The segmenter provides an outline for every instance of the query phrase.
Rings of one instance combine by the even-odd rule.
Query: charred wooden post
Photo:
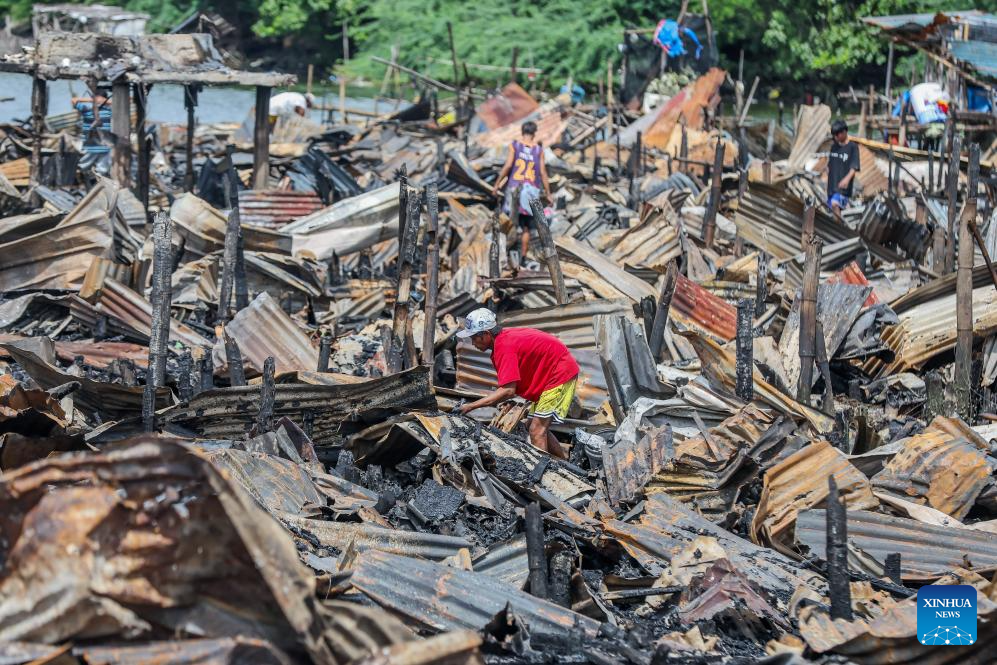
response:
[[[329,284],[334,286],[342,283],[343,279],[341,262],[337,252],[333,251],[328,263]]]
[[[189,402],[193,395],[193,382],[192,378],[193,360],[191,353],[189,349],[185,349],[178,358],[179,373],[177,380],[180,400],[183,402]]]
[[[399,193],[398,208],[399,212],[398,235],[399,246],[400,246],[406,229],[406,220],[408,201],[408,183],[407,168],[404,162],[398,170]]]
[[[545,541],[542,516],[539,503],[531,502],[525,508],[525,525],[529,571],[530,593],[536,597],[543,599],[548,599],[547,586],[547,562],[545,550]]]
[[[822,241],[817,236],[811,235],[807,247],[800,309],[799,340],[800,374],[796,400],[809,406],[811,389],[813,385],[813,372],[816,353],[817,307],[817,298],[821,257]]]
[[[193,142],[196,125],[195,112],[199,90],[199,86],[195,84],[184,85],[184,106],[186,111],[187,123],[185,141],[185,155],[186,171],[184,177],[184,192],[193,192],[194,182]]]
[[[155,216],[153,228],[153,271],[151,283],[151,320],[148,369],[142,407],[143,425],[144,431],[149,432],[155,431],[155,405],[157,388],[164,384],[170,327],[171,283],[172,262],[171,251],[172,229],[169,214],[162,211]]]
[[[257,428],[260,433],[269,432],[273,430],[273,423],[276,393],[275,382],[275,361],[273,357],[269,355],[264,362],[261,385],[260,402],[260,407],[257,419]]]
[[[718,136],[713,165],[711,186],[708,204],[703,224],[703,239],[707,249],[712,249],[714,240],[716,224],[716,217],[719,207],[721,192],[721,182],[725,147],[723,142]]]
[[[801,249],[805,252],[807,249],[809,238],[814,235],[815,225],[815,219],[816,207],[809,202],[808,203],[804,211],[803,225],[801,237]]]
[[[264,190],[268,188],[269,176],[269,141],[270,137],[269,116],[269,106],[271,94],[271,88],[267,86],[256,86],[256,95],[254,129],[253,159],[253,190]]]
[[[550,566],[548,588],[549,600],[555,604],[567,608],[571,609],[571,590],[570,585],[573,563],[573,558],[569,550],[562,550],[555,553],[550,560]]]
[[[399,247],[397,293],[393,316],[391,345],[388,351],[387,365],[389,372],[394,373],[402,371],[406,354],[406,331],[410,325],[411,289],[421,210],[419,195],[410,193],[407,197],[407,205],[405,230]]]
[[[884,565],[884,574],[894,585],[903,586],[901,571],[901,553],[891,553],[886,555]]]
[[[331,349],[333,341],[333,337],[330,331],[326,328],[321,335],[318,361],[317,368],[317,372],[327,372],[329,369],[329,364],[331,353]]]
[[[439,217],[437,185],[434,183],[427,186],[426,192],[427,224],[427,242],[428,246],[426,288],[426,295],[424,307],[424,327],[422,345],[422,363],[432,366],[435,359],[435,335],[438,306],[439,276],[440,249],[439,238]],[[493,229],[493,234],[497,232],[497,227]]]
[[[150,86],[140,83],[133,85],[133,93],[135,98],[136,114],[137,158],[137,197],[142,205],[148,222],[151,157],[151,139],[146,130],[146,123],[148,115],[148,97]]]
[[[130,184],[132,154],[130,136],[131,132],[130,123],[130,85],[123,78],[112,83],[112,97],[111,101],[112,111],[111,123],[114,140],[112,151],[112,178],[123,188],[128,188]]]
[[[499,225],[498,223],[497,214],[492,216],[491,225],[491,240],[489,248],[489,279],[496,279],[501,276],[500,269]]]
[[[847,558],[847,517],[845,504],[839,496],[838,488],[833,475],[828,477],[829,494],[827,499],[826,518],[826,555],[828,567],[828,586],[831,608],[831,619],[853,620],[851,604],[850,583]]]
[[[235,293],[236,311],[240,311],[248,306],[249,302],[247,278],[245,266],[244,238],[241,224],[238,229],[236,248],[234,275],[234,287]],[[239,207],[235,205],[235,210]]]
[[[32,80],[31,106],[33,139],[30,163],[30,185],[35,186],[40,183],[42,164],[42,144],[44,132],[45,118],[48,108],[48,94],[47,81],[35,73]]]
[[[934,176],[934,149],[928,151],[928,192],[933,190],[935,181]]]
[[[824,392],[821,409],[825,414],[833,417],[835,413],[833,397],[833,391],[829,366],[829,360],[827,356],[823,327],[821,321],[817,318],[816,325],[816,361],[822,377],[824,381]]]
[[[753,401],[753,343],[752,320],[754,309],[754,302],[749,299],[743,299],[738,302],[737,311],[736,340],[736,395],[746,402]]]
[[[223,342],[225,347],[226,359],[228,367],[229,380],[231,386],[245,386],[246,382],[241,351],[236,340],[231,337],[227,331],[223,331]]]
[[[643,322],[646,338],[650,339],[653,329],[653,323],[656,309],[655,298],[651,296],[644,296],[635,307],[636,312],[641,318]]]
[[[549,271],[558,304],[563,305],[568,303],[567,293],[565,284],[554,242],[550,232],[549,223],[544,213],[543,207],[539,199],[531,199],[530,205],[538,234],[542,250],[542,257]]]
[[[680,116],[681,136],[679,156],[680,160],[680,171],[684,172],[688,172],[688,136],[686,123],[684,115]]]
[[[925,376],[926,398],[923,417],[925,421],[929,423],[936,417],[940,415],[945,415],[945,396],[943,376],[936,370],[931,370]]]
[[[236,260],[240,227],[239,210],[237,205],[230,211],[227,219],[224,243],[221,280],[219,287],[219,299],[218,303],[216,321],[223,325],[229,318],[235,279]]]
[[[960,169],[960,160],[961,144],[959,135],[953,135],[950,144],[950,157],[948,169],[947,194],[948,213],[947,218],[947,232],[944,272],[949,273],[955,270],[956,227],[958,214],[956,208],[958,196],[958,185]]]
[[[201,354],[200,377],[200,388],[199,392],[207,391],[214,388],[214,370],[212,349],[209,347],[204,347]]]
[[[765,309],[765,302],[768,296],[767,287],[768,259],[764,252],[759,252],[757,262],[755,310],[755,318],[763,316]]]
[[[972,144],[969,149],[968,190],[967,195],[960,218],[958,242],[959,246],[956,286],[957,298],[957,339],[955,357],[955,380],[956,410],[963,420],[970,422],[972,411],[972,361],[973,339],[973,282],[974,242],[970,229],[970,224],[975,222],[977,211],[977,196],[980,150],[978,144]]]
[[[659,292],[655,310],[655,314],[649,339],[649,344],[652,356],[656,362],[662,363],[665,346],[664,339],[670,306],[677,282],[678,269],[677,262],[673,259],[667,264],[665,275]]]

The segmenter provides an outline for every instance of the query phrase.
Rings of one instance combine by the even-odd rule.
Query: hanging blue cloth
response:
[[[684,55],[688,52],[682,40],[683,35],[688,38],[696,45],[695,59],[699,59],[702,50],[702,46],[696,35],[691,29],[679,25],[676,21],[669,19],[661,19],[655,31],[654,43],[658,44],[670,57],[676,57]]]

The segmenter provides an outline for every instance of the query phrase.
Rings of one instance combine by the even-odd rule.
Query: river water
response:
[[[199,95],[195,116],[198,123],[241,122],[246,119],[255,102],[255,93],[253,89],[230,87],[204,87]],[[31,87],[31,77],[23,74],[0,73],[0,98],[13,96],[12,100],[0,102],[0,122],[11,122],[15,120],[26,120],[30,118]],[[183,103],[183,87],[178,85],[160,85],[153,86],[149,101],[149,117],[151,122],[186,123],[186,113]],[[48,114],[59,114],[71,111],[70,100],[74,95],[89,96],[86,85],[78,81],[57,80],[48,82],[49,98]],[[374,99],[348,97],[346,101],[347,110],[375,111]],[[338,106],[338,95],[332,93],[317,100],[321,106]],[[386,113],[392,109],[392,103],[381,101],[377,110]],[[313,120],[319,121],[323,120],[321,111],[313,110],[311,116]],[[275,89],[274,94],[283,91]]]

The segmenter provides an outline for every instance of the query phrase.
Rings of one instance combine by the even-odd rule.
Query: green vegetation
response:
[[[309,62],[316,64],[324,76],[342,60],[341,24],[347,20],[353,58],[346,69],[349,75],[379,82],[385,68],[369,60],[370,54],[388,58],[393,45],[399,49],[399,62],[442,79],[453,79],[446,24],[451,21],[459,59],[474,63],[509,66],[514,46],[519,48],[519,65],[542,67],[552,84],[560,84],[568,76],[589,85],[604,75],[608,58],[620,59],[617,47],[625,27],[652,28],[660,18],[677,15],[679,0],[508,0],[496,4],[459,0],[121,0],[127,8],[151,13],[153,30],[164,30],[198,7],[214,9],[241,28],[246,46],[253,40],[252,52],[274,55],[282,67],[303,70]],[[716,0],[709,5],[723,63],[735,68],[740,50],[744,49],[746,76],[760,75],[765,86],[859,84],[879,79],[886,54],[886,42],[857,20],[862,16],[943,10],[963,5],[941,0]],[[29,18],[32,4],[26,0],[0,0],[0,11],[18,22]],[[975,7],[986,10],[997,10],[997,0],[979,0]],[[899,74],[911,71],[910,62],[898,62]],[[488,80],[487,73],[472,69],[472,78]],[[700,10],[699,3],[691,2],[690,11]]]

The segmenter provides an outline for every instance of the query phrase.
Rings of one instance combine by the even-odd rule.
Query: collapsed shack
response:
[[[854,205],[838,220],[824,203],[831,109],[802,106],[789,125],[752,121],[742,81],[734,84],[735,116],[721,114],[730,76],[712,67],[647,112],[534,97],[513,82],[472,109],[478,93],[453,85],[462,122],[442,124],[436,96],[362,126],[267,123],[268,88],[286,83],[284,75],[231,71],[215,57],[206,34],[127,38],[41,34],[36,52],[0,61],[0,68],[35,75],[38,104],[31,129],[8,127],[0,164],[0,330],[0,660],[6,663],[628,663],[990,663],[996,638],[997,500],[993,385],[997,377],[997,290],[992,162],[957,122],[940,154],[858,138],[861,166]],[[44,79],[92,76],[124,91],[115,112],[128,117],[129,88],[162,81],[257,84],[256,126],[196,128],[192,111],[181,142],[137,124],[116,125],[111,178],[71,160],[81,141],[63,120],[44,114]],[[497,311],[500,325],[536,327],[562,338],[581,366],[576,399],[556,433],[571,449],[568,460],[554,460],[528,443],[521,400],[468,418],[453,407],[495,387],[490,359],[454,336],[464,315],[481,305]],[[556,203],[533,206],[540,223],[529,256],[518,257],[518,208],[505,214],[490,195],[510,143],[526,118],[537,122]],[[918,633],[916,597],[925,584],[968,585],[977,598],[979,630],[973,642],[941,648]],[[135,172],[124,157],[148,149]]]

